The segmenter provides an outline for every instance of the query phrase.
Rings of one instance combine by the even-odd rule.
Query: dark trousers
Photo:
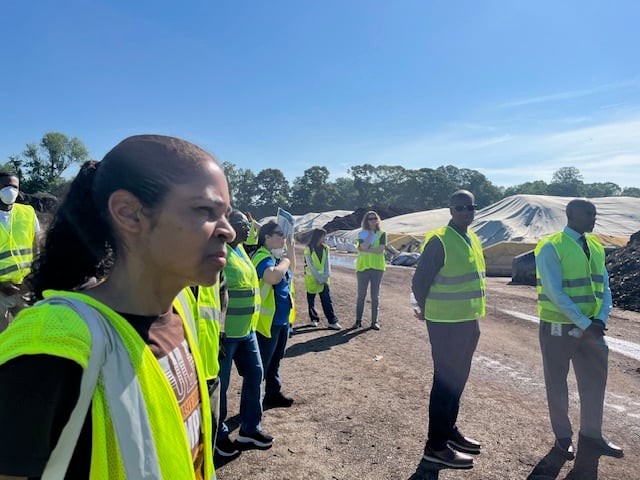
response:
[[[289,324],[285,325],[272,325],[270,330],[271,338],[267,338],[258,332],[257,335],[261,359],[263,364],[265,384],[265,397],[272,397],[277,395],[281,392],[282,382],[279,372],[280,363],[285,354],[287,341],[289,337]]]
[[[325,316],[330,324],[339,322],[335,315],[331,298],[329,285],[325,284],[322,291],[319,294],[323,312]],[[315,308],[315,298],[316,294],[307,292],[308,313],[311,320],[316,322],[319,321],[319,316]]]
[[[567,334],[576,325],[562,325],[559,336],[551,335],[551,326],[550,322],[540,321],[539,336],[543,361],[544,374],[548,404],[552,427],[556,438],[572,438],[573,432],[568,413],[569,403],[567,378],[571,362],[576,378],[580,402],[580,434],[593,438],[600,438],[602,434],[603,407],[608,373],[608,348],[605,338],[592,339],[574,338]]]
[[[429,421],[427,445],[435,450],[445,449],[447,441],[455,430],[461,397],[470,373],[472,358],[477,346],[480,334],[478,320],[453,323],[436,322],[426,321],[428,330],[434,368],[433,383],[430,396],[429,413]]]

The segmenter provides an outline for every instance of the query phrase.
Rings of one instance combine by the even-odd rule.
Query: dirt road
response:
[[[536,324],[526,319],[536,314],[534,287],[508,285],[509,278],[489,278],[488,283],[488,316],[481,321],[481,338],[463,400],[458,424],[463,432],[483,442],[483,453],[475,458],[475,468],[466,471],[438,470],[420,461],[427,429],[427,409],[431,378],[431,360],[425,324],[414,318],[409,305],[410,280],[414,270],[407,268],[389,268],[383,279],[380,311],[381,331],[348,329],[354,323],[356,282],[353,269],[334,267],[331,288],[336,310],[345,329],[337,332],[308,326],[301,269],[295,274],[298,288],[296,334],[291,338],[282,371],[286,391],[297,399],[292,408],[266,410],[262,427],[275,437],[274,446],[267,451],[249,450],[227,464],[218,461],[218,479],[223,480],[355,480],[482,479],[526,479],[551,448],[553,439],[548,420]],[[602,457],[599,462],[599,480],[640,480],[638,471],[640,436],[640,361],[612,351],[605,411],[604,432],[611,440],[625,448],[625,459]],[[615,310],[610,322],[609,337],[640,343],[640,314]],[[240,382],[235,370],[229,392],[232,438],[237,434]],[[571,410],[574,426],[577,431],[579,409],[575,386],[572,380]],[[573,464],[568,462],[554,475],[537,478],[564,479]],[[367,303],[364,322],[368,326]]]

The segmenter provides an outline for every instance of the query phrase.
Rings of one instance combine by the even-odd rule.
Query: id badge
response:
[[[551,323],[551,336],[562,336],[562,325],[557,323]]]

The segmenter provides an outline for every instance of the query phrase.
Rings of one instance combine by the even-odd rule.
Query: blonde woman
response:
[[[358,254],[356,261],[356,268],[358,291],[356,309],[356,321],[353,328],[358,328],[362,326],[362,319],[367,291],[370,283],[371,319],[371,329],[380,330],[378,319],[379,289],[386,266],[384,254],[386,246],[386,234],[381,227],[381,219],[375,211],[368,211],[364,216],[361,224],[362,228],[358,236],[357,243]]]

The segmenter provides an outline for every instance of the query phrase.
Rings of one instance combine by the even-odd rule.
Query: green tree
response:
[[[378,185],[376,167],[366,162],[364,165],[355,165],[348,170],[348,171],[353,179],[353,186],[356,196],[356,204],[359,206],[366,206],[383,203],[385,200],[377,190]]]
[[[634,187],[627,187],[622,190],[622,191],[620,195],[622,196],[635,197],[640,197],[640,188]]]
[[[222,162],[223,169],[227,178],[231,200],[233,207],[243,211],[252,211],[256,198],[256,187],[255,189],[256,179],[255,174],[249,169],[237,168],[235,164],[230,162]]]
[[[338,177],[333,184],[335,191],[335,195],[332,202],[332,209],[351,210],[355,210],[355,206],[358,205],[357,200],[357,195],[354,186],[354,181],[352,178],[344,177]]]
[[[80,163],[89,159],[88,151],[82,142],[76,137],[70,138],[60,132],[48,132],[42,138],[39,144],[33,143],[27,144],[22,154],[23,161],[20,167],[24,167],[24,178],[21,187],[26,193],[33,193],[41,191],[50,192],[57,189],[60,183],[64,182],[62,175],[66,169],[75,163]]]
[[[270,215],[275,215],[278,207],[284,208],[288,208],[289,204],[289,184],[281,170],[268,168],[259,172],[255,179],[255,190],[256,194],[255,207],[255,213],[254,217],[258,218]]]
[[[295,178],[291,190],[291,195],[290,202],[292,213],[322,212],[331,208],[332,204],[332,200],[335,195],[335,187],[328,182],[330,172],[325,166],[314,166],[305,170],[302,176]]]
[[[509,187],[504,190],[504,196],[506,197],[519,194],[546,195],[548,188],[548,184],[542,180],[538,180],[531,182],[525,182],[525,183]]]
[[[548,185],[547,194],[551,195],[560,196],[575,197],[582,196],[584,188],[583,177],[579,170],[574,167],[562,167],[553,174],[551,183]]]
[[[595,182],[597,183],[584,184],[583,189],[583,196],[590,198],[605,197],[616,196],[620,195],[622,190],[617,184],[610,182]]]

